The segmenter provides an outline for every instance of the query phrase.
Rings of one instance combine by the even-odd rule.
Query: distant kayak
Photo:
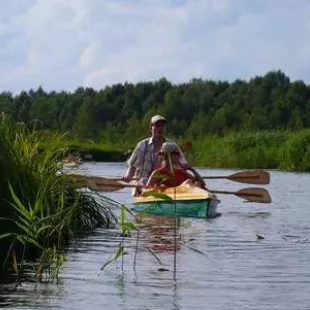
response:
[[[63,166],[69,168],[75,168],[79,166],[82,162],[81,158],[77,157],[68,157],[63,160]]]
[[[81,164],[73,161],[71,162],[64,162],[63,165],[64,167],[71,168],[75,168],[79,166]]]

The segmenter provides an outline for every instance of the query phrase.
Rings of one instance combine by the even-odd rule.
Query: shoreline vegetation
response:
[[[71,186],[67,175],[63,173],[61,161],[66,151],[63,147],[64,140],[63,135],[50,133],[48,143],[42,133],[29,129],[23,124],[17,124],[6,119],[0,121],[0,190],[1,194],[0,201],[0,262],[1,266],[0,279],[2,280],[10,274],[19,280],[25,269],[32,274],[36,273],[37,280],[53,280],[57,277],[60,267],[65,260],[63,251],[65,247],[77,235],[91,231],[97,227],[106,227],[116,224],[117,220],[111,209],[112,206],[118,206],[118,204],[102,196],[96,196],[88,192],[76,190]],[[30,265],[34,267],[32,271],[28,269]]]
[[[265,131],[249,133],[240,133],[233,135],[222,137],[206,137],[200,141],[193,144],[194,152],[188,156],[190,161],[199,166],[217,168],[261,169],[275,169],[294,172],[310,172],[310,129],[305,129],[298,132]]]
[[[217,136],[206,136],[191,142],[179,140],[181,147],[184,146],[184,151],[191,165],[207,168],[225,168],[248,169],[275,169],[287,171],[306,172],[310,172],[310,129],[306,129],[296,132],[267,131],[253,132],[242,132],[228,135],[223,137]],[[68,149],[73,152],[76,151],[82,154],[82,160],[85,155],[91,155],[89,160],[98,161],[109,161],[122,162],[126,160],[130,154],[130,151],[119,149],[119,146],[106,145],[89,141],[87,142],[75,141],[73,142],[68,142]]]

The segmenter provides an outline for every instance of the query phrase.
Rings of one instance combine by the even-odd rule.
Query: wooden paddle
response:
[[[130,184],[121,182],[120,179],[111,179],[103,177],[90,176],[82,175],[76,175],[70,174],[69,182],[70,186],[71,186],[75,188],[88,188],[94,191],[101,191],[106,192],[117,191],[122,189],[126,187],[137,187],[137,185]]]
[[[255,184],[269,184],[270,180],[270,176],[268,172],[261,170],[252,170],[250,171],[238,172],[231,175],[225,176],[204,176],[201,178],[206,179],[226,179],[242,183]],[[119,177],[114,178],[104,177],[85,176],[81,175],[70,175],[77,180],[85,180],[85,178],[90,179],[94,179],[101,184],[114,184],[118,187],[119,181],[123,181],[123,179]],[[132,182],[134,180],[140,180],[137,178],[131,178]]]
[[[235,195],[244,199],[251,202],[264,203],[269,203],[271,202],[271,198],[267,190],[263,188],[258,188],[252,187],[254,188],[248,188],[242,189],[236,192],[229,191],[211,190],[209,190],[213,193],[222,194],[230,194]]]
[[[249,170],[251,171],[238,172],[228,176],[204,176],[201,178],[206,179],[228,179],[234,181],[243,183],[256,184],[269,184],[270,180],[270,176],[268,172],[261,170]]]
[[[106,192],[115,191],[128,187],[133,188],[143,188],[143,186],[139,185],[130,184],[115,180],[111,180],[106,178],[92,176],[74,175],[71,181],[71,185],[76,188],[81,188],[86,187],[94,191],[102,191]],[[270,203],[271,201],[270,195],[266,189],[252,187],[254,188],[248,188],[242,189],[236,192],[229,191],[209,190],[214,193],[223,194],[230,194],[235,195],[244,199],[251,202],[266,203]]]

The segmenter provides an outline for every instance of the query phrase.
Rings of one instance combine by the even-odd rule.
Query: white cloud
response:
[[[156,79],[163,76],[174,82],[183,82],[195,77],[223,79],[248,78],[273,69],[282,69],[293,78],[301,78],[310,81],[309,62],[310,42],[309,35],[310,5],[308,0],[275,0],[271,1],[251,0],[128,0],[14,0],[9,4],[0,2],[0,91],[5,90],[18,91],[31,88],[36,88],[40,85],[49,90],[56,89],[72,90],[82,85],[100,88],[110,84],[127,81],[133,82]]]

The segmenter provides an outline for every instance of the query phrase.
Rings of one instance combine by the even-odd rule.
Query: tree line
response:
[[[99,90],[80,87],[73,92],[57,91],[46,92],[40,87],[36,90],[23,91],[15,95],[9,92],[0,92],[0,110],[4,116],[9,115],[13,120],[34,126],[39,129],[70,133],[73,138],[122,143],[124,145],[131,145],[147,134],[150,117],[155,114],[161,114],[169,119],[169,134],[173,137],[197,140],[205,136],[214,135],[224,136],[238,132],[251,132],[271,130],[290,131],[294,132],[310,127],[310,86],[301,81],[293,81],[281,71],[272,71],[262,76],[257,76],[247,81],[238,79],[232,82],[195,79],[185,83],[175,85],[163,78],[153,82],[130,83],[118,84]]]

